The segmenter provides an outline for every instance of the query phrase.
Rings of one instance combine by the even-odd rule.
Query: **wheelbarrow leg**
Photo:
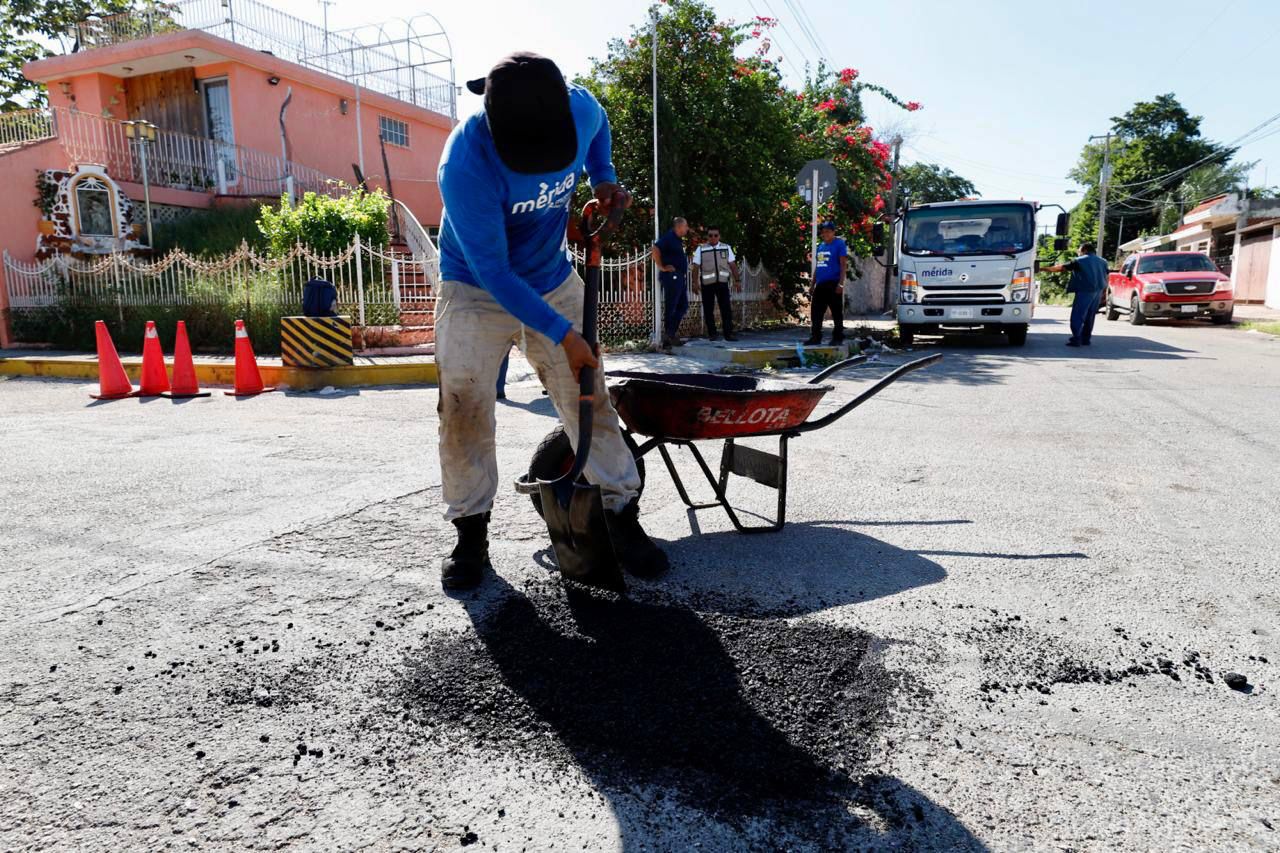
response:
[[[721,501],[696,504],[690,497],[666,446],[666,442],[658,442],[656,446],[660,453],[682,500],[687,507],[696,510],[709,508],[721,505]],[[702,463],[695,447],[690,443],[685,443],[692,450]],[[713,489],[716,483],[712,480]],[[707,466],[703,463],[704,471]]]
[[[772,457],[764,452],[736,445],[734,439],[725,439],[722,455],[719,480],[711,482],[734,527],[741,533],[756,533],[775,532],[784,528],[786,517],[787,478],[788,472],[788,445],[789,435],[780,435],[778,456]],[[777,506],[775,520],[767,525],[746,525],[741,522],[727,496],[729,474],[738,474],[777,491]],[[710,482],[712,476],[704,462],[703,468]]]

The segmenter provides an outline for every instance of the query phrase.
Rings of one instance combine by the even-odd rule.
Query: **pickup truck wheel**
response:
[[[1146,319],[1141,311],[1140,301],[1136,293],[1131,298],[1129,322],[1136,326],[1145,325]]]
[[[562,426],[556,426],[541,442],[533,454],[527,476],[529,480],[548,480],[555,479],[565,474],[573,467],[574,455],[569,439]],[[645,479],[645,464],[643,459],[637,456],[638,447],[630,434],[624,431],[622,435],[628,448],[636,458],[637,467],[641,483],[639,494],[643,494]],[[535,491],[530,497],[535,510],[542,517],[541,495]]]
[[[904,324],[900,323],[898,330],[900,345],[904,348],[912,346],[915,334],[915,324]]]
[[[1116,321],[1119,317],[1119,312],[1112,300],[1110,291],[1108,289],[1105,295],[1106,319],[1109,321]]]
[[[1212,315],[1211,322],[1214,324],[1223,325],[1231,323],[1233,320],[1233,308],[1226,312]]]
[[[1006,332],[1008,339],[1008,343],[1012,346],[1025,346],[1029,327],[1025,324],[1020,324],[1007,327]]]

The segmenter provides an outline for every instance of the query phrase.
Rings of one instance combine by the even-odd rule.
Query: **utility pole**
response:
[[[1090,142],[1100,138],[1105,139],[1103,162],[1100,174],[1099,185],[1099,192],[1100,200],[1099,204],[1097,250],[1099,257],[1104,257],[1105,222],[1108,186],[1110,177],[1110,142],[1112,133],[1108,132],[1104,137],[1094,136],[1089,137]]]
[[[651,9],[651,69],[653,132],[653,200],[654,238],[655,244],[660,238],[659,190],[658,105],[657,51],[658,43],[658,8],[655,4]],[[663,317],[662,292],[659,272],[656,261],[653,261],[653,292],[653,332],[650,343],[655,347],[661,344],[663,335],[662,322]]]
[[[886,313],[891,307],[891,273],[895,256],[894,252],[896,228],[895,226],[900,150],[903,140],[900,134],[892,139],[894,151],[888,207],[889,213],[889,245],[886,252],[885,265],[885,273],[883,293],[883,306]]]
[[[1119,256],[1120,246],[1123,242],[1123,232],[1125,217],[1121,216],[1120,220],[1117,238],[1117,259]]]

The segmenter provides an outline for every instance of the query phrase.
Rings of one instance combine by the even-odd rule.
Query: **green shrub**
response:
[[[263,207],[256,223],[272,254],[277,256],[287,254],[296,244],[301,243],[316,252],[337,253],[349,248],[358,233],[364,245],[382,247],[390,240],[386,224],[391,199],[379,189],[368,193],[355,187],[348,194],[337,198],[307,192],[295,206],[288,205],[284,198],[277,209]]]
[[[210,258],[235,252],[244,241],[253,249],[260,252],[267,248],[267,241],[257,224],[262,209],[258,206],[217,208],[190,214],[176,221],[154,224],[153,229],[153,248],[158,258],[177,248],[193,256]]]

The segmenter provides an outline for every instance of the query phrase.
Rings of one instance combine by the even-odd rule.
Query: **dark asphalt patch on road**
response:
[[[887,719],[897,680],[881,665],[876,637],[824,623],[701,613],[665,602],[601,599],[588,594],[566,594],[558,584],[521,593],[507,589],[496,599],[465,601],[476,633],[436,635],[408,656],[403,680],[391,690],[392,710],[433,731],[439,727],[462,729],[488,748],[581,768],[601,790],[654,786],[693,807],[724,816],[764,814],[782,809],[811,810],[818,804],[877,799],[858,777],[877,749],[877,737]],[[903,816],[887,815],[891,825]]]

